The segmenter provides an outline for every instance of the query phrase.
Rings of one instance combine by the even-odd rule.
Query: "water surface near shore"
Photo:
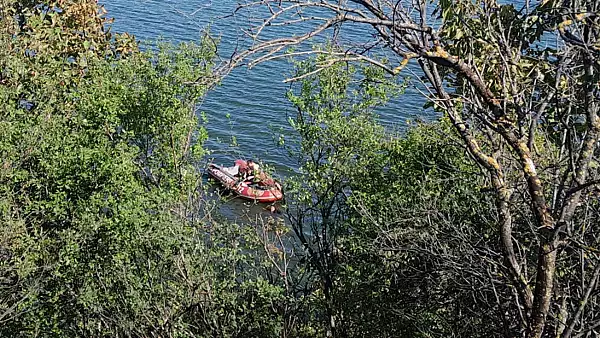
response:
[[[208,93],[198,107],[208,118],[207,128],[210,137],[205,146],[212,152],[211,157],[217,164],[230,165],[235,158],[253,158],[268,164],[280,178],[290,175],[299,165],[287,155],[287,151],[276,145],[281,134],[288,137],[292,134],[287,118],[295,115],[295,111],[284,95],[292,87],[282,81],[292,73],[288,61],[280,60],[258,65],[250,69],[243,67],[237,69],[227,76],[218,87]],[[247,43],[241,29],[249,24],[241,16],[231,16],[237,5],[237,0],[148,1],[144,0],[100,0],[108,12],[108,16],[115,19],[112,30],[118,32],[128,32],[135,35],[138,40],[153,41],[159,38],[176,43],[181,42],[198,41],[208,26],[212,35],[219,38],[219,54],[221,58],[229,58],[234,50],[242,48]],[[392,128],[404,125],[407,118],[428,118],[432,114],[423,110],[424,99],[415,88],[409,87],[406,94],[393,99],[389,104],[376,110],[384,124]],[[246,207],[243,201],[234,198],[230,205],[231,209],[223,212],[230,217],[253,217],[264,212],[261,206]],[[346,34],[354,40],[368,39],[370,35],[360,26],[350,28]],[[280,27],[281,31],[277,34],[288,35],[296,33],[285,27]]]

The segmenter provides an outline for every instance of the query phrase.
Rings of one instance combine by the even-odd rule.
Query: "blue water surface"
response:
[[[282,82],[292,71],[287,61],[280,60],[257,65],[250,69],[242,67],[235,70],[216,88],[208,93],[199,107],[208,117],[209,140],[206,145],[211,151],[216,162],[226,164],[238,157],[258,159],[272,166],[282,177],[298,166],[288,155],[286,151],[276,144],[281,135],[289,137],[292,132],[288,124],[288,118],[296,113],[285,96],[291,85]],[[205,29],[210,26],[210,32],[220,38],[219,55],[226,60],[236,49],[244,48],[249,42],[241,30],[249,25],[243,12],[231,16],[237,5],[237,0],[150,1],[146,0],[102,0],[101,4],[105,6],[109,16],[115,18],[112,31],[133,33],[138,40],[152,41],[161,37],[172,42],[189,41],[198,41]],[[404,125],[407,118],[427,118],[427,113],[422,109],[424,99],[415,88],[409,87],[406,94],[393,99],[389,104],[376,110],[385,125],[392,127]],[[368,41],[372,34],[365,26],[357,25],[345,31],[346,39],[356,41]],[[287,26],[267,31],[270,37],[298,34]],[[412,68],[407,70],[407,75],[411,75]]]

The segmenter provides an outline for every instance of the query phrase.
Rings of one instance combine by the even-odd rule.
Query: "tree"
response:
[[[354,176],[366,175],[367,168],[382,161],[379,144],[384,137],[383,128],[376,123],[371,108],[384,102],[387,94],[391,93],[394,86],[390,83],[376,85],[382,74],[376,69],[370,68],[358,69],[340,63],[316,75],[305,78],[298,93],[290,92],[288,96],[299,112],[291,122],[299,137],[299,147],[295,155],[302,173],[294,183],[288,182],[291,187],[287,193],[290,221],[295,234],[304,251],[302,258],[306,263],[309,276],[302,280],[305,289],[310,290],[305,296],[315,297],[318,303],[317,317],[323,317],[322,325],[327,336],[347,335],[350,318],[344,318],[344,307],[340,294],[345,291],[340,286],[340,258],[337,252],[340,248],[340,243],[351,231],[347,226],[348,209],[345,200]],[[314,60],[297,64],[298,72],[309,72],[325,59],[319,57]],[[365,75],[364,81],[359,87],[352,83],[353,75]]]
[[[299,111],[291,121],[300,138],[297,152],[300,175],[292,185],[289,179],[287,196],[291,225],[303,250],[299,253],[303,271],[301,295],[315,301],[318,306],[311,312],[319,319],[313,324],[324,329],[322,335],[341,336],[487,336],[505,332],[506,323],[497,322],[497,315],[507,310],[496,304],[496,297],[511,298],[496,288],[500,272],[497,264],[490,265],[498,256],[492,234],[495,215],[491,195],[480,187],[485,184],[477,166],[470,161],[448,122],[412,125],[404,135],[397,135],[380,126],[376,113],[378,107],[403,88],[382,78],[383,72],[377,68],[338,63],[320,72],[305,77],[289,98]],[[327,58],[322,55],[313,60],[297,63],[299,75],[310,73]],[[491,283],[491,288],[482,288],[481,283]],[[477,290],[477,299],[473,299],[473,290]]]
[[[550,0],[518,8],[511,4],[502,5],[495,2],[440,1],[430,5],[427,1],[294,1],[264,0],[243,4],[237,10],[241,13],[270,13],[248,31],[256,45],[232,58],[230,65],[234,66],[250,58],[250,65],[279,58],[312,54],[327,54],[330,58],[315,69],[291,80],[297,80],[323,71],[339,62],[366,61],[383,69],[392,76],[398,74],[411,60],[418,61],[430,103],[448,117],[472,158],[482,169],[494,193],[498,218],[495,236],[502,250],[499,261],[504,272],[503,286],[512,295],[508,310],[501,314],[507,323],[518,323],[517,333],[528,337],[585,335],[599,326],[595,315],[597,282],[600,263],[594,250],[598,235],[593,220],[598,218],[598,201],[595,194],[598,184],[597,156],[600,127],[598,116],[598,4],[592,1],[564,2]],[[343,50],[299,51],[296,46],[328,30],[335,31],[332,35]],[[344,28],[356,24],[371,28],[372,41],[344,44]],[[294,36],[263,40],[263,32],[282,25],[300,25]],[[385,56],[398,56],[397,67],[381,61],[374,52],[379,49]],[[263,7],[264,11],[254,11],[256,7]]]

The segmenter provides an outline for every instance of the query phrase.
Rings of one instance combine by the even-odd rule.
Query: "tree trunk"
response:
[[[557,243],[553,236],[554,232],[542,227],[541,231],[543,232],[539,249],[538,255],[536,284],[534,298],[534,303],[529,322],[528,337],[533,338],[541,338],[544,330],[552,296],[554,276],[555,272],[556,264]]]

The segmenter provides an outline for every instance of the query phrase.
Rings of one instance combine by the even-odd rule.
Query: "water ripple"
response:
[[[221,85],[207,95],[199,109],[207,113],[209,121],[207,127],[210,137],[206,145],[211,149],[216,160],[224,164],[236,157],[258,158],[274,166],[278,171],[285,173],[288,169],[296,167],[296,163],[285,155],[285,151],[275,146],[273,130],[291,131],[286,118],[295,113],[294,109],[284,96],[290,86],[281,82],[290,71],[289,65],[284,60],[260,65],[250,70],[244,68],[235,70]],[[115,20],[113,30],[119,32],[126,31],[132,33],[140,40],[155,40],[160,37],[176,42],[197,40],[202,30],[210,24],[211,32],[221,38],[220,53],[226,59],[235,49],[242,36],[239,19],[231,18],[222,18],[233,11],[237,2],[233,0],[223,0],[219,1],[197,0],[181,2],[175,0],[159,1],[138,0],[134,1],[114,0],[100,1]],[[409,88],[406,93],[377,111],[384,123],[390,126],[402,124],[405,119],[424,115],[422,96],[413,88]],[[370,36],[357,26],[347,33],[353,40],[362,35],[367,40]],[[236,138],[237,146],[231,146],[232,136]]]

